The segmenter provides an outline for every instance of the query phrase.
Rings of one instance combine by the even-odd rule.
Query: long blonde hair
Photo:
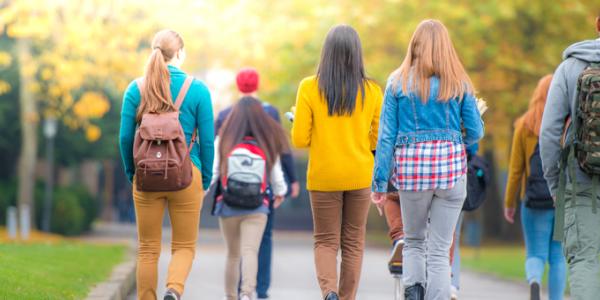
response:
[[[530,101],[528,110],[524,113],[522,117],[524,126],[531,132],[538,136],[540,131],[542,118],[549,88],[553,77],[553,74],[549,74],[540,79]]]
[[[412,37],[404,60],[401,65],[394,73],[393,87],[396,92],[400,84],[403,92],[407,95],[412,91],[418,95],[424,103],[429,100],[430,85],[430,77],[435,76],[439,77],[440,83],[437,100],[446,101],[456,98],[462,99],[465,93],[474,93],[472,81],[467,74],[456,52],[447,29],[439,20],[424,20],[419,24]]]
[[[140,122],[143,114],[151,112],[156,113],[167,112],[175,110],[170,88],[170,73],[168,69],[167,64],[184,46],[183,40],[179,34],[172,30],[162,30],[155,34],[151,45],[152,51],[147,63],[141,91],[141,100],[137,114],[137,121]]]

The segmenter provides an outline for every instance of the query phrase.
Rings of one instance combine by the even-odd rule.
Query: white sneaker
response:
[[[451,298],[449,299],[454,300],[458,300],[458,290],[455,286],[451,286]]]
[[[247,295],[242,295],[240,298],[240,300],[253,300],[253,298],[251,296]]]

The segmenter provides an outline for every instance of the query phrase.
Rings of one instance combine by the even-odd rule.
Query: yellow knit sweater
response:
[[[515,129],[511,151],[508,173],[508,177],[504,203],[506,208],[515,208],[516,206],[517,199],[523,200],[525,193],[526,180],[530,173],[530,158],[535,150],[535,147],[538,142],[538,136],[524,126],[523,120],[521,117],[515,124]]]
[[[361,189],[370,187],[372,178],[374,159],[372,152],[376,148],[378,129],[383,96],[380,86],[369,80],[365,85],[364,106],[362,103],[360,89],[356,101],[356,108],[352,116],[329,116],[326,102],[319,92],[318,87],[318,81],[314,75],[303,80],[300,84],[297,95],[295,117],[292,129],[292,142],[295,147],[302,148],[309,148],[309,159],[307,175],[307,189],[314,191],[343,191]]]

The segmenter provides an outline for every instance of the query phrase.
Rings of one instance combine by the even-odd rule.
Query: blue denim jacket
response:
[[[405,95],[400,87],[394,92],[392,86],[393,79],[388,80],[385,93],[383,109],[380,119],[380,128],[376,152],[372,190],[376,192],[386,192],[394,164],[394,151],[398,146],[437,140],[450,141],[458,143],[463,143],[469,146],[478,142],[484,136],[484,126],[474,96],[469,94],[462,99],[453,99],[447,102],[437,101],[439,85],[439,77],[430,77],[430,95],[427,102],[423,103],[419,96],[413,93]],[[467,132],[463,138],[461,127]]]

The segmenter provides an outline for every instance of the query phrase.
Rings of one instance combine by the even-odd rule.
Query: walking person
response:
[[[195,254],[203,192],[209,185],[212,173],[214,133],[212,105],[209,91],[205,85],[189,76],[180,69],[185,59],[184,43],[180,35],[172,30],[163,30],[156,34],[151,44],[152,51],[143,77],[131,83],[124,94],[120,130],[120,149],[126,175],[132,183],[138,236],[138,250],[136,278],[138,299],[157,299],[157,264],[161,249],[162,224],[165,207],[168,209],[172,228],[171,260],[168,269],[165,300],[179,300],[184,291],[184,287]]]
[[[363,64],[361,43],[358,34],[351,26],[339,25],[332,28],[327,35],[321,54],[321,58],[316,75],[305,78],[300,84],[297,95],[295,114],[292,130],[292,142],[295,147],[310,149],[307,176],[307,188],[310,193],[314,230],[314,252],[317,277],[323,297],[328,300],[355,300],[362,267],[367,214],[369,209],[369,189],[374,159],[372,152],[375,148],[382,100],[382,94],[378,85],[366,77]],[[338,281],[337,262],[337,255],[341,248],[341,265]]]
[[[566,264],[561,243],[552,239],[555,212],[553,200],[543,175],[538,143],[540,127],[548,90],[552,79],[552,75],[547,75],[540,80],[531,100],[528,111],[515,122],[515,128],[508,172],[508,179],[505,196],[504,217],[510,224],[514,223],[517,202],[518,198],[522,199],[521,206],[521,217],[526,249],[526,260],[525,264],[526,278],[530,286],[530,299],[540,300],[540,288],[546,264],[549,264],[549,278],[548,287],[550,300],[558,300],[563,299],[566,282]]]
[[[598,199],[599,165],[597,161],[600,151],[597,146],[597,138],[600,134],[598,123],[600,119],[597,111],[600,87],[597,83],[600,79],[600,39],[583,41],[572,45],[563,52],[563,61],[556,70],[549,91],[540,129],[540,152],[545,177],[550,188],[551,195],[556,199],[556,210],[554,238],[563,241],[563,249],[568,265],[571,298],[578,300],[597,299],[600,294],[600,230],[600,213],[597,213]],[[600,11],[595,26],[600,34]],[[566,126],[565,121],[569,117],[571,121],[570,126]],[[563,143],[563,134],[566,128],[566,139]]]
[[[255,291],[258,265],[258,252],[270,210],[267,188],[269,184],[274,200],[274,208],[279,207],[284,199],[287,189],[280,162],[280,155],[289,151],[287,137],[282,127],[264,111],[261,103],[253,97],[243,97],[233,108],[221,129],[215,145],[216,151],[213,178],[220,181],[222,193],[217,199],[215,215],[219,216],[219,224],[227,246],[227,257],[225,275],[225,292],[227,300],[253,300]],[[239,287],[240,277],[240,262],[241,264],[241,287]],[[240,294],[238,299],[238,287]]]
[[[270,199],[270,211],[259,250],[258,267],[256,291],[259,299],[269,299],[268,292],[271,281],[273,242],[272,235],[275,216],[275,210],[273,207],[273,199]],[[244,68],[237,73],[236,78],[236,83],[238,90],[242,95],[242,97],[248,96],[253,97],[258,99],[257,95],[260,79],[259,73],[253,68]],[[288,190],[288,195],[293,198],[297,198],[299,194],[300,188],[295,171],[294,160],[291,152],[281,154],[281,164],[287,184],[290,188]],[[233,107],[231,106],[219,112],[215,124],[215,131],[217,135],[221,127],[231,112]],[[262,106],[266,113],[279,123],[281,123],[281,121],[278,109],[267,102],[262,101]]]
[[[403,273],[406,299],[450,299],[450,273],[449,254],[454,232],[466,195],[466,162],[465,145],[475,144],[483,135],[483,123],[473,93],[473,86],[452,44],[448,31],[442,23],[436,20],[425,20],[419,24],[410,42],[406,57],[399,69],[392,74],[386,88],[384,105],[381,117],[381,129],[377,146],[373,183],[373,200],[379,208],[384,205],[388,182],[395,164],[394,181],[399,192],[404,230]],[[462,126],[466,133],[463,138]]]

